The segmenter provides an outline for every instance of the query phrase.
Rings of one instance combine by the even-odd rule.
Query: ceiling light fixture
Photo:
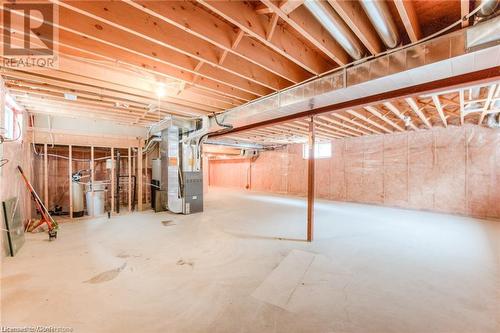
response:
[[[159,83],[157,87],[156,86],[156,91],[155,91],[158,98],[160,98],[164,97],[166,93],[165,84],[163,83]]]

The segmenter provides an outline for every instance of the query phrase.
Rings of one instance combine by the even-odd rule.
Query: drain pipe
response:
[[[306,0],[303,4],[328,32],[345,50],[354,60],[360,60],[365,54],[363,47],[354,34],[339,15],[335,11],[326,1]]]
[[[385,1],[362,0],[360,2],[369,19],[386,46],[391,49],[397,47],[399,43],[399,36],[397,28],[392,18],[388,7]]]

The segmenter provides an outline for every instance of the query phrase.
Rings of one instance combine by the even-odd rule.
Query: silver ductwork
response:
[[[487,121],[487,126],[491,128],[495,128],[499,129],[500,127],[500,112],[498,113],[493,113],[488,116]]]
[[[354,34],[345,23],[343,20],[326,1],[305,0],[304,5],[311,13],[329,33],[346,51],[354,60],[362,59],[365,53],[362,45]]]
[[[386,46],[389,48],[395,48],[399,43],[399,36],[397,28],[392,18],[388,7],[385,1],[362,0],[360,1],[363,8],[377,32]]]
[[[488,17],[494,14],[496,11],[500,2],[499,0],[480,0],[477,5],[482,7],[479,10],[476,15],[480,17]]]

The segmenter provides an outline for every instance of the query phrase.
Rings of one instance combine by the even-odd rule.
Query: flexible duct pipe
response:
[[[500,1],[498,0],[480,0],[479,2],[479,6],[481,6],[481,7],[477,13],[477,16],[482,17],[488,17],[494,14],[497,8]]]
[[[361,4],[369,19],[386,46],[389,48],[395,48],[399,43],[399,36],[397,28],[391,16],[387,5],[385,1],[362,0]]]
[[[354,60],[360,60],[364,55],[364,50],[361,44],[356,37],[348,27],[343,20],[326,1],[306,0],[304,4],[311,13],[329,33],[346,51]]]

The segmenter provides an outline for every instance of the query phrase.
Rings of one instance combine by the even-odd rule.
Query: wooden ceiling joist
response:
[[[299,7],[289,14],[283,11],[274,1],[268,0],[260,0],[284,21],[287,23],[301,35],[322,52],[339,65],[344,65],[350,62],[350,58],[346,51],[341,47],[339,43],[335,40],[330,35],[305,7]]]
[[[375,134],[381,134],[381,132],[377,130],[365,125],[354,119],[350,119],[350,118],[344,116],[337,113],[332,113],[329,115],[337,118],[354,125],[367,130]]]
[[[304,0],[284,0],[280,2],[279,8],[287,15],[291,13],[299,7],[304,3]]]
[[[212,1],[198,0],[198,2],[248,34],[281,55],[287,58],[311,73],[317,75],[325,72],[333,68],[332,64],[325,59],[296,36],[285,28],[281,27],[274,32],[273,37],[270,41],[266,41],[266,27],[268,24],[268,18],[264,17],[256,12],[250,2],[242,2],[238,1],[230,2]]]
[[[462,19],[469,14],[470,10],[470,0],[460,0],[461,12],[462,21],[461,26],[463,28],[465,28],[469,26],[469,20],[471,19],[464,19],[466,20]]]
[[[391,126],[401,132],[405,131],[404,130],[403,128],[393,121],[386,116],[382,115],[374,106],[368,106],[364,108],[364,109],[373,115]]]
[[[484,102],[483,108],[479,118],[478,125],[481,125],[483,122],[485,117],[490,109],[490,106],[493,100],[493,97],[497,97],[500,93],[500,85],[498,85],[498,86],[494,84],[489,87],[488,86],[488,91],[487,96]]]
[[[342,122],[336,120],[326,116],[320,115],[316,117],[319,119],[321,119],[333,124],[337,125],[344,128],[357,132],[363,135],[370,135],[371,133],[366,131],[359,128],[354,127]]]
[[[404,115],[393,103],[389,102],[385,102],[384,105],[386,108],[394,114],[401,120],[405,123],[408,121],[408,126],[412,128],[414,130],[418,130],[418,126],[417,128],[411,119],[411,117],[407,116]]]
[[[444,127],[446,127],[448,126],[445,114],[444,115],[443,107],[441,103],[440,99],[438,95],[433,95],[432,98],[435,107],[441,120],[443,123]]]
[[[159,102],[157,101],[145,98],[136,97],[134,98],[128,95],[105,90],[92,87],[81,86],[83,90],[79,90],[72,88],[65,88],[64,83],[62,83],[58,86],[47,85],[42,83],[34,83],[30,81],[21,81],[6,79],[7,85],[11,90],[26,93],[37,93],[49,96],[58,93],[62,96],[66,93],[80,97],[90,99],[97,101],[105,101],[139,107],[157,104]],[[204,115],[208,112],[217,112],[217,109],[208,109],[202,110],[198,108],[181,105],[169,102],[161,102],[161,107],[174,111],[176,113],[190,116],[197,115]]]
[[[330,123],[319,120],[322,118],[315,118],[315,125],[316,125],[320,128],[321,128],[325,127],[330,129],[333,130],[333,133],[339,133],[351,136],[360,136],[361,134],[339,127],[335,126]]]
[[[428,129],[432,128],[432,125],[428,119],[423,113],[421,109],[418,105],[416,101],[412,98],[406,98],[405,100],[407,103],[411,108],[415,114],[417,114],[420,119],[425,125]]]
[[[73,54],[68,48],[92,53],[121,61],[136,66],[145,67],[178,79],[191,83],[194,78],[193,73],[202,76],[196,83],[213,91],[245,101],[269,94],[272,90],[240,77],[212,66],[205,66],[198,72],[193,71],[198,61],[192,58],[133,35],[114,27],[82,15],[75,17],[75,13],[65,8],[60,8],[59,37],[58,35],[59,52]],[[41,31],[38,37],[42,40],[51,40],[51,30]],[[13,29],[17,31],[23,31],[23,27],[14,24]]]
[[[382,125],[357,112],[353,110],[347,110],[346,112],[355,117],[378,128],[382,130],[387,133],[391,133],[393,132]]]
[[[143,11],[138,10],[126,3],[120,2],[104,2],[64,1],[61,5],[75,12],[86,16],[150,41],[157,44],[211,65],[273,90],[282,89],[290,84],[289,82],[241,57],[227,57],[227,50],[222,67],[219,54],[224,51],[212,44],[173,25],[167,23]],[[239,41],[237,39],[231,47],[234,48]],[[134,17],[133,21],[129,17]]]
[[[394,0],[394,3],[400,16],[410,40],[414,43],[421,39],[422,35],[419,21],[412,1],[402,0]]]
[[[179,28],[186,32],[205,40],[229,52],[228,60],[230,57],[239,56],[293,83],[300,82],[311,76],[307,71],[303,69],[287,58],[280,54],[273,51],[263,44],[256,42],[249,37],[243,37],[237,47],[233,48],[232,45],[238,34],[244,30],[235,31],[231,24],[220,18],[211,14],[190,2],[178,1],[170,1],[166,7],[162,1],[135,1],[125,0],[125,2],[132,6]]]

